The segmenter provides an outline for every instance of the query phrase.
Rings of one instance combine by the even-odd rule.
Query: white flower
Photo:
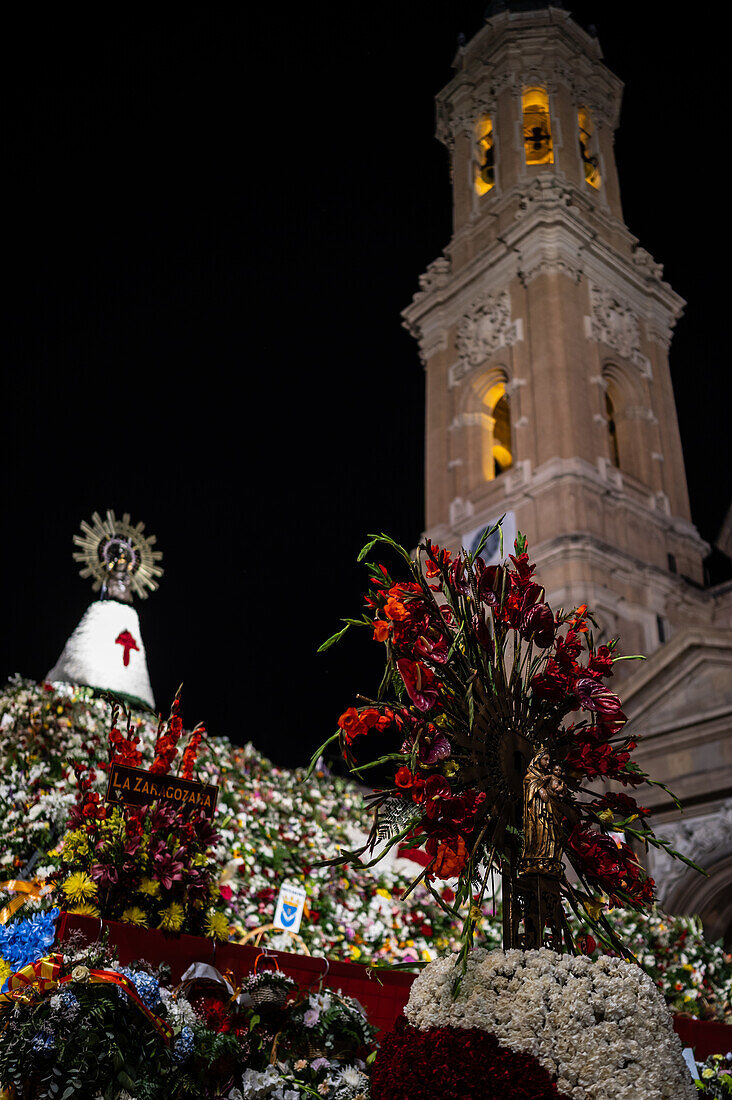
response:
[[[693,1100],[696,1093],[664,1000],[651,979],[636,965],[606,955],[594,961],[585,957],[559,956],[545,949],[532,952],[478,950],[469,959],[457,1000],[452,1000],[455,960],[449,956],[433,962],[422,971],[412,987],[405,1014],[411,1024],[423,1029],[442,1026],[475,1027],[494,1034],[502,1046],[533,1054],[559,1083],[560,1089],[575,1100],[628,1100],[632,1096],[652,1100]]]

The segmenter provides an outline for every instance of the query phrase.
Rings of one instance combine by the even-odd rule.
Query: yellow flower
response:
[[[379,888],[376,890],[376,894],[387,899],[387,900],[391,900],[391,893],[384,888]]]
[[[133,905],[124,910],[121,916],[121,921],[139,927],[147,927],[148,923],[147,913],[139,907]]]
[[[97,893],[97,885],[89,876],[85,871],[73,872],[63,884],[62,890],[73,902],[85,902]]]
[[[229,939],[230,928],[229,923],[226,917],[223,913],[212,910],[207,915],[206,919],[205,932],[206,936],[219,940],[225,941]]]
[[[157,880],[153,880],[145,876],[141,881],[138,890],[139,893],[153,897],[157,897],[160,893],[160,885]]]
[[[0,957],[0,988],[4,985],[5,981],[12,975],[14,971],[12,967],[4,958]]]
[[[100,913],[99,909],[95,906],[87,902],[83,902],[67,910],[70,914],[81,915],[94,917],[98,917]]]
[[[599,815],[599,819],[604,823],[609,824],[613,822],[614,818],[614,812],[610,809],[604,809]]]
[[[158,925],[159,930],[174,932],[180,930],[185,916],[185,912],[184,908],[180,903],[173,901],[167,908],[162,910],[160,914],[160,921]]]
[[[592,920],[597,921],[598,918],[606,903],[604,897],[598,897],[600,898],[583,899],[583,906]]]
[[[360,949],[355,945],[351,945],[350,949],[351,959],[355,960],[359,959],[362,953]]]

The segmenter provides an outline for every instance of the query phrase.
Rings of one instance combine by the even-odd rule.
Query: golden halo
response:
[[[113,510],[108,510],[104,520],[95,512],[92,517],[92,522],[82,521],[81,526],[82,534],[73,535],[74,544],[81,548],[73,553],[74,560],[81,563],[80,576],[93,578],[93,590],[99,592],[106,576],[105,563],[114,547],[124,547],[132,562],[129,574],[133,590],[141,598],[147,598],[149,592],[158,589],[157,578],[163,575],[163,569],[157,564],[162,558],[162,552],[152,549],[157,536],[143,534],[145,524],[140,522],[133,526],[128,513],[123,514],[122,520],[117,519]]]

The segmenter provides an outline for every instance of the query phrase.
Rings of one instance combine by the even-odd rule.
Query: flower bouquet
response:
[[[252,1003],[258,1011],[267,1010],[277,1010],[283,1007],[289,994],[295,989],[295,982],[290,976],[281,971],[275,959],[275,970],[257,970],[259,959],[264,957],[260,955],[255,962],[255,969],[244,981],[242,989],[249,997]]]
[[[55,870],[49,876],[53,900],[71,913],[109,918],[140,927],[154,927],[165,933],[188,932],[225,940],[229,937],[229,923],[220,911],[219,874],[212,854],[219,837],[210,820],[198,808],[181,806],[160,800],[148,806],[109,805],[93,787],[97,772],[92,766],[76,760],[72,765],[77,781],[77,795],[67,821],[68,832],[57,849]],[[133,732],[131,715],[115,702],[109,736],[110,762],[136,767],[140,764],[139,737]],[[182,731],[177,696],[167,722],[160,722],[151,774],[168,774]],[[191,779],[195,756],[203,731],[194,729],[182,758],[182,777]],[[117,726],[120,713],[128,715],[125,734]]]
[[[415,559],[385,535],[373,537],[358,557],[363,560],[379,543],[392,549],[407,567],[409,580],[396,580],[384,563],[369,563],[370,585],[361,620],[351,620],[320,648],[328,648],[354,626],[364,627],[385,647],[386,667],[376,698],[362,697],[339,717],[337,732],[315,753],[312,766],[335,739],[352,773],[361,778],[372,768],[391,769],[392,779],[372,796],[373,824],[367,844],[357,851],[344,851],[332,864],[356,863],[369,851],[376,864],[393,845],[424,850],[424,865],[405,893],[424,879],[436,903],[454,916],[463,909],[463,960],[470,948],[487,891],[502,885],[505,946],[561,949],[574,945],[563,907],[569,907],[609,948],[628,954],[603,911],[616,905],[639,910],[652,907],[655,887],[631,845],[653,845],[691,863],[654,834],[647,810],[623,789],[653,782],[631,759],[636,743],[624,734],[625,717],[619,697],[605,684],[618,660],[617,639],[597,646],[593,636],[594,619],[586,606],[554,613],[546,602],[521,533],[505,564],[485,566],[479,552],[496,527],[487,530],[474,553],[452,554],[426,541]],[[378,735],[391,741],[391,751],[359,764],[357,739]],[[450,905],[433,885],[436,878],[458,883]]]
[[[122,968],[102,941],[81,951],[47,956],[26,967],[27,974],[15,977],[15,990],[5,995],[6,1004],[0,1004],[0,1084],[14,1100],[39,1100],[50,1097],[81,1100],[98,1095],[119,1100],[129,1095],[161,1100],[192,1095],[209,1098],[226,1096],[249,1065],[249,1027],[214,1027],[185,997],[170,988],[163,967],[156,971],[141,962]]]
[[[288,1049],[296,1055],[305,1056],[311,1061],[319,1058],[342,1063],[353,1062],[373,1044],[374,1033],[359,1002],[339,991],[326,990],[316,993],[312,993],[295,1003],[290,1011],[281,1049]]]
[[[375,767],[387,778],[372,794],[373,824],[366,843],[331,860],[331,864],[376,863],[395,845],[421,850],[421,868],[403,895],[424,880],[436,903],[464,922],[459,955],[430,963],[414,985],[405,1015],[418,1028],[478,1028],[532,1057],[574,1099],[629,1094],[614,1089],[623,1066],[646,1075],[647,1097],[690,1097],[695,1093],[662,997],[617,934],[606,913],[616,906],[643,912],[654,904],[654,884],[635,851],[650,844],[690,863],[654,834],[647,811],[629,791],[652,781],[631,758],[637,744],[623,731],[627,720],[619,698],[606,684],[618,660],[617,639],[599,645],[594,638],[595,621],[587,606],[553,612],[534,574],[525,537],[519,533],[512,554],[499,564],[486,565],[479,554],[496,527],[486,530],[475,551],[456,554],[424,541],[414,558],[386,535],[373,536],[358,557],[363,561],[376,546],[388,546],[408,574],[400,579],[381,561],[368,562],[370,583],[361,619],[351,619],[320,648],[332,645],[354,626],[366,629],[385,648],[386,666],[376,696],[362,696],[340,716],[337,732],[314,754],[313,763],[336,740],[353,775],[362,778]],[[624,1020],[639,1001],[638,982],[642,977],[647,1036],[664,1052],[665,1076],[652,1078],[650,1059],[638,1056],[619,1064]],[[485,899],[501,895],[503,951],[474,952],[474,935],[483,924]],[[576,1041],[583,1029],[593,1070],[579,1072],[561,1052]],[[521,1083],[496,1093],[489,1072],[471,1085],[470,1097],[523,1096]],[[568,913],[617,957],[575,958],[590,945],[588,933],[573,934]],[[407,1066],[416,1066],[420,1050],[405,1033],[400,1056]],[[434,881],[447,879],[455,896],[449,903]],[[372,740],[380,746],[370,757],[359,748]],[[514,1008],[523,996],[528,1008],[524,1019]],[[515,1025],[508,1039],[500,1031],[507,1019]],[[618,971],[619,956],[634,961]],[[424,994],[424,1012],[415,1008]]]

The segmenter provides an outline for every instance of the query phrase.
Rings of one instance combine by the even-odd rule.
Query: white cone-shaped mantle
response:
[[[46,676],[46,680],[76,683],[136,698],[155,708],[155,704],[149,677],[138,615],[132,606],[112,600],[93,602],[69,639],[58,661]]]

